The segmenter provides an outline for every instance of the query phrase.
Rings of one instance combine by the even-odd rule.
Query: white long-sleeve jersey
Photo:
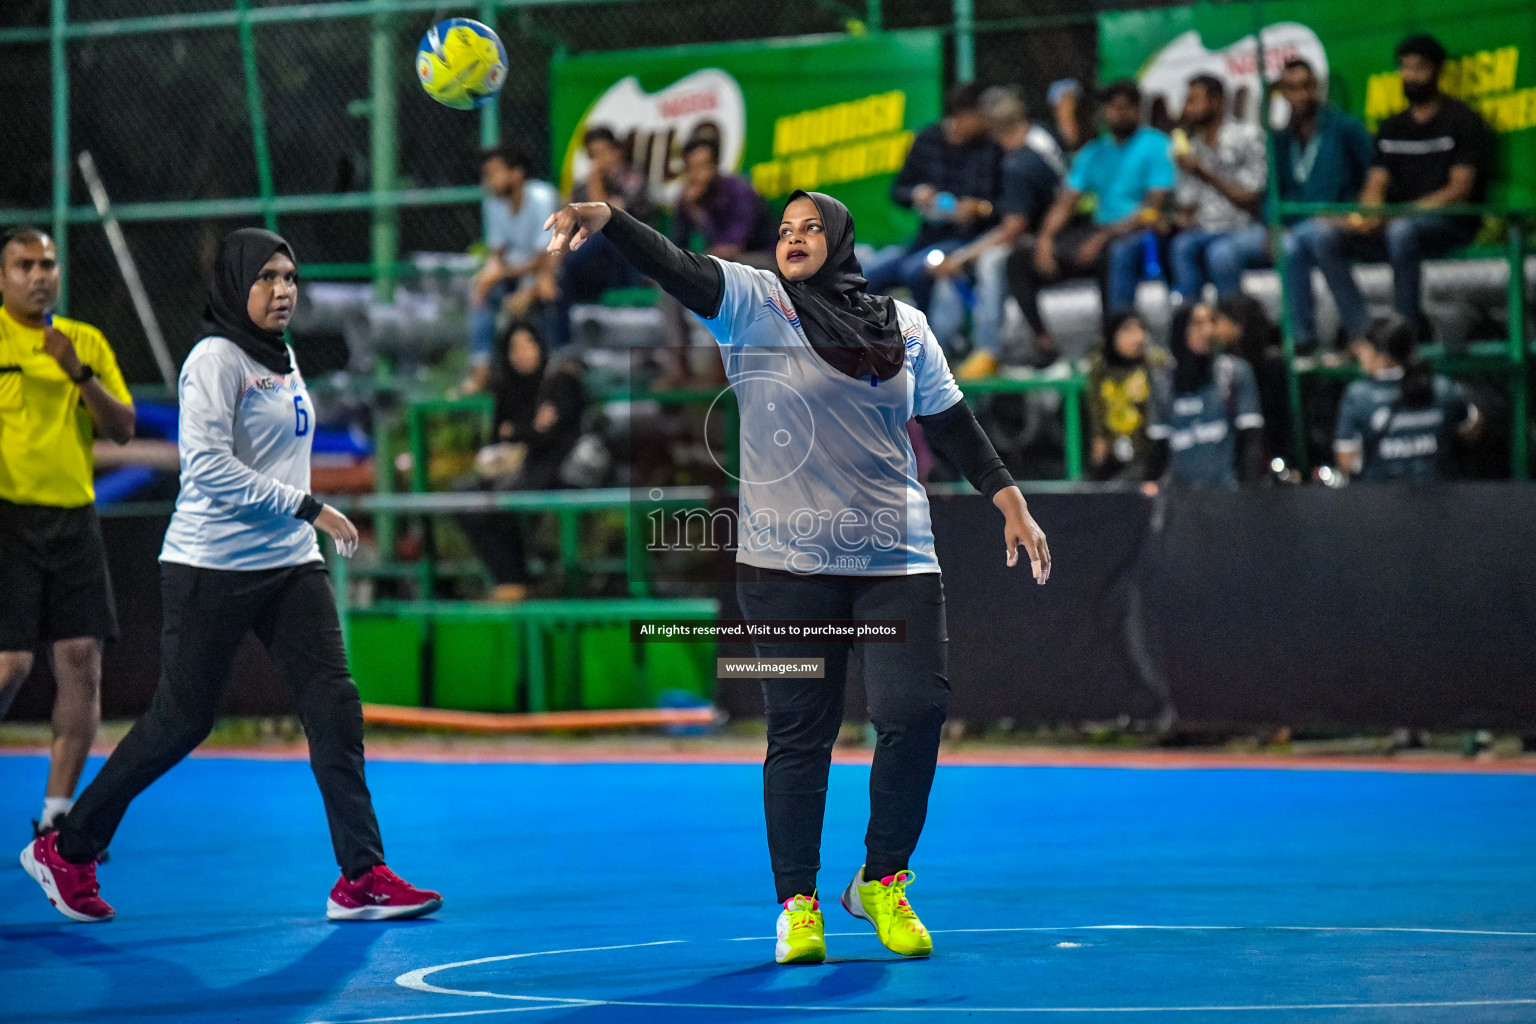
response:
[[[186,358],[179,379],[179,424],[180,492],[159,560],[211,569],[254,570],[287,567],[321,559],[315,528],[294,516],[310,486],[310,457],[313,435],[313,407],[298,367],[286,375],[275,374],[248,356],[233,341],[217,336],[202,339]]]

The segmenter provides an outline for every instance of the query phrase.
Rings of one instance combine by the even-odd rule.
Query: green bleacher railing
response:
[[[1511,427],[1511,476],[1517,480],[1529,479],[1529,386],[1527,374],[1529,355],[1526,331],[1524,262],[1529,247],[1526,220],[1536,218],[1536,207],[1496,203],[1446,205],[1429,208],[1411,204],[1379,204],[1272,202],[1271,236],[1286,230],[1279,222],[1285,217],[1338,216],[1356,213],[1383,218],[1421,214],[1498,218],[1505,222],[1505,243],[1492,253],[1487,247],[1468,246],[1441,259],[1475,259],[1497,254],[1509,267],[1506,291],[1509,337],[1502,342],[1475,343],[1462,350],[1446,350],[1439,346],[1425,346],[1422,352],[1439,369],[1448,373],[1490,373],[1504,375],[1509,392]],[[1294,449],[1300,469],[1308,469],[1308,442],[1300,380],[1307,375],[1349,378],[1359,374],[1352,366],[1327,366],[1297,356],[1286,288],[1286,258],[1283,244],[1274,246],[1281,296],[1281,321]]]
[[[589,512],[625,511],[626,565],[631,597],[649,596],[649,552],[643,540],[641,502],[648,508],[707,507],[714,492],[704,487],[663,488],[660,497],[652,497],[650,492],[632,492],[626,488],[544,491],[374,493],[325,497],[327,501],[344,513],[383,516],[427,516],[503,512],[521,514],[552,513],[559,519],[560,562],[569,592],[578,586],[583,568],[578,517]],[[437,577],[436,557],[427,546],[416,574],[418,599],[432,599]]]
[[[554,514],[560,519],[560,560],[569,581],[579,578],[582,562],[576,518],[585,512],[625,510],[626,557],[630,597],[584,599],[573,596],[508,603],[437,599],[433,591],[435,572],[430,565],[425,575],[418,575],[417,597],[409,600],[380,600],[356,607],[351,600],[351,578],[370,573],[333,554],[329,561],[340,619],[345,636],[355,613],[411,619],[430,629],[443,622],[491,622],[520,628],[528,711],[548,710],[550,669],[545,660],[546,645],[558,629],[565,632],[567,643],[576,644],[574,629],[589,625],[613,625],[633,619],[714,619],[718,613],[718,602],[711,598],[652,597],[650,593],[649,562],[640,507],[706,507],[713,496],[709,489],[696,487],[633,492],[623,488],[535,492],[531,491],[400,493],[325,496],[324,500],[350,516],[375,515],[431,517],[471,513]],[[422,559],[430,557],[430,544]]]

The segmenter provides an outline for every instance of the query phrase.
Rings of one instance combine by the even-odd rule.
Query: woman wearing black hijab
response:
[[[1169,348],[1175,362],[1171,373],[1160,375],[1154,390],[1153,413],[1146,435],[1155,443],[1148,465],[1148,480],[1163,480],[1171,486],[1198,489],[1228,489],[1259,478],[1262,472],[1261,436],[1264,419],[1252,368],[1243,359],[1220,350],[1216,310],[1209,304],[1198,302],[1185,305],[1175,313],[1170,327]]]
[[[551,368],[542,338],[530,321],[513,322],[492,364],[493,443],[480,451],[475,473],[460,489],[481,491],[548,490],[561,487],[560,470],[580,439],[586,396],[579,370],[567,359]],[[521,526],[516,514],[507,512],[468,513],[458,517],[459,525],[494,579],[491,601],[513,602],[526,598],[529,576]]]
[[[1006,561],[1013,566],[1022,543],[1040,584],[1051,572],[1047,543],[1002,462],[964,403],[923,314],[904,303],[869,293],[854,251],[853,221],[843,204],[821,193],[796,192],[782,213],[774,273],[682,251],[629,216],[602,203],[572,204],[550,218],[552,252],[578,247],[599,230],[643,272],[702,319],[719,343],[741,416],[737,593],[746,620],[901,621],[904,640],[859,645],[871,718],[879,737],[871,774],[867,860],[841,895],[845,909],[874,925],[882,944],[903,955],[926,956],[933,943],[905,897],[909,861],[924,822],[949,691],[943,594],[925,494],[918,480],[906,424],[915,414],[934,448],[949,458],[1003,512]],[[779,963],[821,963],[826,953],[816,882],[830,755],[841,724],[850,643],[843,639],[756,643],[759,658],[821,659],[823,678],[764,678],[769,740],[763,778],[769,845],[780,905],[776,959]]]
[[[348,668],[334,599],[316,537],[317,528],[329,534],[344,557],[356,550],[358,532],[343,514],[308,494],[314,406],[283,337],[298,295],[292,247],[274,232],[243,228],[225,238],[214,272],[200,340],[188,355],[179,378],[180,491],[160,559],[163,609],[162,676],[152,702],[57,828],[24,851],[21,860],[60,912],[77,921],[110,921],[115,911],[99,897],[94,867],[134,797],[185,757],[208,735],[235,655],[247,630],[254,631],[295,693],[341,874],[328,899],[327,916],[333,920],[372,920],[421,916],[441,906],[440,894],[410,886],[387,868],[364,771],[363,725],[359,698]]]

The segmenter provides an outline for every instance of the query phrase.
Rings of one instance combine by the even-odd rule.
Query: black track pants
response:
[[[59,850],[63,858],[80,864],[106,849],[132,799],[188,755],[210,733],[234,657],[246,631],[253,629],[294,694],[309,745],[311,766],[321,791],[338,863],[349,879],[383,862],[382,843],[364,773],[363,723],[358,693],[348,671],[340,626],[326,570],[321,562],[268,570],[225,571],[167,563],[161,565],[163,617],[161,678],[149,709],[140,717],[60,824]]]
[[[772,619],[903,620],[906,624],[906,642],[858,644],[871,720],[878,736],[870,780],[870,817],[866,840],[868,877],[881,877],[907,867],[924,823],[950,691],[947,675],[947,638],[942,580],[938,573],[894,577],[804,576],[741,565],[738,570],[738,598],[747,621]],[[763,688],[767,712],[768,748],[764,769],[764,791],[769,847],[779,902],[814,891],[820,863],[820,844],[831,755],[843,718],[846,672],[852,646],[846,642],[757,643],[758,658],[825,658],[824,679],[764,679]]]

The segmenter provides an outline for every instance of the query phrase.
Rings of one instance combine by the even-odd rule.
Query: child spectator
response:
[[[1153,444],[1146,434],[1155,377],[1171,370],[1172,359],[1165,350],[1151,344],[1144,322],[1134,310],[1116,310],[1108,319],[1105,342],[1092,357],[1088,386],[1088,407],[1091,442],[1090,473],[1095,480],[1145,480],[1147,463]]]

